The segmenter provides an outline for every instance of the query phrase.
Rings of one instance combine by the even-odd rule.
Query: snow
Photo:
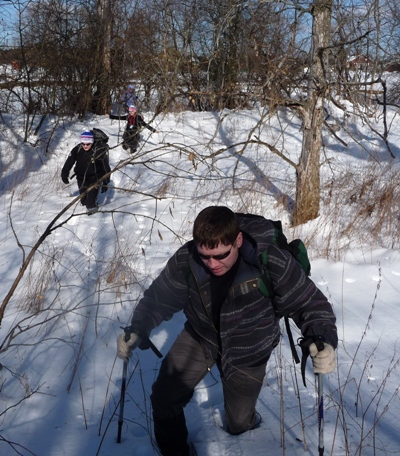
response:
[[[116,358],[116,339],[144,290],[158,274],[174,251],[190,237],[194,218],[201,209],[212,204],[224,204],[235,210],[252,212],[283,221],[288,239],[300,236],[307,241],[312,261],[312,279],[331,301],[336,315],[340,341],[337,353],[337,371],[324,377],[324,439],[326,455],[400,455],[398,431],[399,390],[398,320],[400,259],[397,233],[390,232],[378,245],[368,239],[368,225],[365,236],[344,240],[338,236],[352,218],[352,207],[344,198],[341,184],[328,189],[337,193],[327,199],[327,187],[322,186],[321,217],[295,229],[289,228],[289,218],[280,197],[294,198],[294,169],[266,148],[253,144],[244,148],[243,141],[255,135],[283,150],[287,157],[296,163],[301,146],[300,123],[287,111],[266,119],[253,131],[263,112],[257,109],[241,112],[167,114],[152,118],[152,112],[143,115],[159,132],[144,131],[140,151],[132,160],[119,144],[125,124],[105,117],[87,117],[84,122],[49,119],[37,137],[23,144],[23,118],[2,114],[5,122],[0,128],[1,164],[0,261],[1,295],[3,303],[30,252],[49,226],[52,231],[39,246],[7,305],[1,325],[0,416],[0,451],[2,455],[74,456],[93,455],[150,456],[158,453],[153,440],[149,395],[161,361],[150,351],[136,351],[129,364],[121,443],[116,443],[122,378],[122,361]],[[263,419],[260,428],[232,437],[223,430],[223,400],[219,375],[215,369],[200,383],[186,411],[189,436],[200,456],[231,455],[318,455],[317,381],[308,362],[306,388],[302,384],[299,366],[293,363],[286,333],[268,365],[257,408]],[[108,193],[100,195],[101,208],[98,213],[87,217],[78,200],[75,179],[67,187],[60,180],[60,170],[71,148],[79,141],[80,132],[97,126],[110,136],[110,163],[116,168]],[[338,133],[349,143],[347,149],[326,136],[321,180],[324,185],[352,170],[356,179],[371,168],[370,157],[383,165],[390,159],[379,138],[365,135],[365,125],[351,117],[351,129],[362,133],[364,139],[356,142],[342,130]],[[151,333],[152,341],[165,356],[184,323],[183,314],[178,314]],[[400,125],[396,111],[391,110],[389,143],[399,144]],[[398,159],[390,165],[397,170]],[[340,201],[333,208],[329,201]],[[293,328],[295,340],[299,333]]]

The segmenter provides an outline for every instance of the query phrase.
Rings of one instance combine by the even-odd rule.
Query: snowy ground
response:
[[[1,300],[5,299],[30,251],[52,221],[77,195],[75,180],[67,187],[61,182],[60,171],[70,149],[78,143],[81,131],[98,126],[110,136],[110,160],[112,167],[123,166],[112,175],[111,189],[100,197],[100,212],[89,217],[77,201],[55,221],[52,233],[42,242],[5,310],[0,332],[0,405],[0,451],[2,455],[74,456],[93,455],[150,456],[158,453],[152,443],[152,428],[149,395],[161,361],[150,351],[137,351],[130,362],[121,443],[116,443],[122,368],[122,362],[116,358],[116,337],[127,322],[140,295],[160,271],[171,254],[190,237],[193,220],[200,209],[211,204],[225,204],[236,210],[256,213],[288,223],[288,216],[277,202],[281,194],[294,198],[294,169],[262,147],[250,146],[241,155],[242,145],[218,154],[226,146],[243,142],[259,118],[258,110],[235,113],[185,113],[157,117],[152,122],[159,132],[143,131],[142,150],[132,160],[119,144],[124,125],[105,117],[65,123],[56,127],[49,121],[40,140],[30,138],[33,145],[21,143],[22,127],[20,118],[5,117],[6,125],[0,126],[1,163],[0,202],[0,248]],[[319,257],[326,233],[314,234],[319,220],[300,228],[303,239],[313,232],[309,247],[312,257],[312,278],[331,301],[338,319],[339,341],[337,372],[325,377],[325,455],[400,455],[398,428],[399,395],[398,312],[400,293],[400,250],[368,247],[353,240],[337,262]],[[223,404],[219,374],[214,370],[198,388],[186,411],[190,438],[200,456],[231,455],[318,455],[318,429],[315,380],[309,365],[307,388],[302,385],[299,367],[293,364],[287,338],[285,334],[270,361],[257,408],[264,420],[259,428],[234,438],[223,431]],[[286,114],[253,132],[280,147],[296,162],[301,143],[298,122]],[[332,161],[322,169],[322,177],[334,168],[338,176],[344,169],[362,169],[368,162],[360,145],[351,143],[347,149],[336,146],[327,149]],[[184,316],[179,314],[152,332],[152,340],[164,355],[183,326]],[[389,141],[397,145],[400,125],[396,116]],[[382,162],[388,159],[377,140],[370,139]],[[288,238],[297,234],[286,227]],[[325,227],[336,229],[332,220]],[[145,113],[145,120],[151,120],[151,113]],[[321,218],[328,220],[327,209]],[[282,121],[286,132],[281,136]]]

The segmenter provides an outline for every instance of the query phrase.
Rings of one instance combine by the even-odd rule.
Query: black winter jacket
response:
[[[97,142],[95,141],[91,148],[86,152],[80,144],[74,147],[71,151],[62,169],[61,174],[61,178],[68,178],[72,168],[75,164],[74,171],[79,182],[86,183],[93,183],[100,179],[101,177],[110,172],[109,157],[108,151],[109,149],[108,145],[101,142]],[[110,179],[109,177],[104,181],[108,183]]]
[[[127,133],[128,132],[137,132],[139,129],[144,127],[148,129],[153,132],[156,132],[156,129],[151,126],[147,123],[145,121],[142,115],[138,114],[134,115],[136,116],[128,116],[126,128]]]
[[[280,339],[280,317],[287,315],[292,318],[305,337],[316,335],[324,336],[335,349],[338,341],[334,314],[331,306],[324,295],[306,275],[291,254],[279,248],[272,241],[275,229],[271,222],[260,217],[243,216],[237,213],[244,240],[240,253],[238,271],[221,309],[219,333],[212,323],[210,283],[209,275],[197,256],[193,241],[186,243],[171,257],[164,269],[147,290],[135,309],[132,322],[139,322],[148,334],[163,321],[170,319],[174,313],[183,310],[187,319],[187,328],[199,339],[207,353],[214,359],[220,358],[224,375],[229,376],[237,368],[254,365],[267,359]],[[273,288],[273,295],[272,299],[263,295],[259,289],[259,282],[262,270],[257,257],[264,249],[268,252],[268,266]]]

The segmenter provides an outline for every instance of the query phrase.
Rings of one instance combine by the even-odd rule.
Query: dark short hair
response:
[[[229,245],[234,243],[240,231],[239,225],[235,213],[225,206],[209,206],[201,211],[195,219],[193,229],[193,239],[196,245],[205,247],[211,249],[216,248],[220,243],[224,245]]]

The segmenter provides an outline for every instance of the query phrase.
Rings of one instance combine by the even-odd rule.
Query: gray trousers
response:
[[[211,359],[207,358],[200,343],[184,329],[178,337],[162,362],[158,377],[152,388],[151,402],[152,402],[155,436],[162,455],[165,456],[182,454],[183,455],[189,454],[187,443],[187,430],[183,410],[193,396],[196,385],[204,378],[216,361]],[[256,367],[249,367],[238,370],[227,379],[221,374],[227,430],[231,434],[239,434],[253,428],[256,422],[255,409],[256,402],[261,389],[265,373],[266,362]],[[221,372],[220,366],[217,361],[217,366]]]

